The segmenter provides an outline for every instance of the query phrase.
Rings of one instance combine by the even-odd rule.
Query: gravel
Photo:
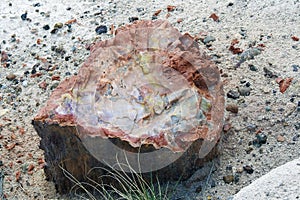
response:
[[[47,199],[57,199],[66,198],[56,194],[54,185],[45,180],[43,154],[39,147],[39,138],[31,125],[31,120],[49,97],[52,91],[64,78],[77,73],[78,69],[89,54],[90,47],[94,42],[113,37],[109,30],[112,24],[115,29],[135,19],[162,19],[166,18],[181,31],[200,38],[199,45],[206,53],[212,57],[221,71],[227,105],[237,105],[226,112],[226,130],[220,142],[220,156],[211,163],[211,175],[201,182],[196,176],[187,188],[186,183],[180,183],[174,193],[174,199],[229,199],[244,187],[273,169],[300,156],[299,124],[300,104],[300,75],[299,32],[295,27],[299,19],[300,2],[295,0],[253,1],[224,1],[214,2],[172,1],[158,2],[137,0],[133,1],[69,1],[47,0],[40,2],[13,0],[2,0],[0,7],[1,11],[0,18],[0,46],[1,56],[0,79],[0,159],[3,164],[0,168],[4,174],[4,193],[8,199],[34,199],[35,197]],[[283,94],[275,80],[279,77],[283,79],[294,78]],[[256,146],[252,141],[258,139],[255,135],[264,133],[267,138],[266,142]],[[241,49],[235,55],[229,49],[234,38],[240,41],[233,46]],[[226,184],[223,179],[224,176],[233,176],[234,180]],[[207,44],[200,41],[207,36],[213,36]],[[168,12],[168,5],[177,6],[172,12]],[[31,164],[35,167],[29,173],[28,169]],[[232,172],[226,169],[228,165],[232,166]],[[96,31],[100,26],[106,26],[106,31],[102,28]],[[246,80],[246,83],[241,85],[241,80]],[[241,92],[241,88],[247,88],[246,91]],[[249,87],[244,84],[249,83]]]

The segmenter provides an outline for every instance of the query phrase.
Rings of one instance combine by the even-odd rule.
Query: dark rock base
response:
[[[62,194],[66,194],[70,192],[75,184],[66,175],[62,169],[64,169],[68,172],[79,182],[84,182],[91,183],[90,179],[98,183],[103,183],[117,185],[116,180],[105,180],[100,177],[108,173],[102,168],[111,169],[93,156],[86,148],[78,136],[76,127],[72,126],[64,126],[62,127],[56,124],[47,124],[41,121],[36,120],[33,121],[33,125],[41,138],[40,148],[44,150],[46,165],[44,170],[48,181],[54,182],[58,193]],[[197,139],[181,156],[181,157],[174,162],[163,168],[152,172],[144,173],[142,175],[145,180],[150,181],[151,179],[155,181],[157,176],[160,183],[169,181],[186,180],[197,170],[201,168],[204,164],[206,162],[213,159],[217,154],[217,148],[215,145],[209,153],[203,158],[199,158],[198,153],[204,140]],[[127,151],[145,152],[155,150],[155,149],[148,146],[146,147],[141,147],[140,149],[131,147],[127,142],[120,141],[119,139],[109,139],[115,144],[119,147]],[[121,156],[125,156],[120,154],[120,160],[122,160]],[[160,159],[169,159],[163,157]]]

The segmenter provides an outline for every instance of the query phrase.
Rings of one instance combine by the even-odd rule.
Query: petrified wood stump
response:
[[[160,181],[186,179],[206,161],[214,157],[217,152],[215,146],[220,136],[223,124],[224,104],[223,91],[218,69],[204,54],[199,48],[193,37],[188,34],[183,35],[166,21],[159,20],[155,21],[139,21],[118,29],[115,38],[99,42],[92,47],[90,57],[83,65],[77,75],[63,81],[53,92],[45,107],[41,109],[32,122],[41,139],[41,147],[44,151],[46,164],[45,172],[49,180],[54,182],[59,193],[67,193],[74,184],[63,174],[62,167],[80,182],[87,181],[87,174],[91,168],[112,166],[117,162],[130,165],[135,171],[143,173],[147,177],[156,173]],[[101,182],[100,177],[106,172],[98,168],[88,175],[93,180]]]

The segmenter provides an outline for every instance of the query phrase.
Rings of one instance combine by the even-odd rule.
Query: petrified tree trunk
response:
[[[160,181],[186,179],[206,161],[217,155],[215,146],[220,136],[223,123],[224,103],[223,92],[218,69],[199,49],[197,44],[189,34],[182,34],[165,21],[139,21],[118,29],[114,39],[99,42],[92,47],[90,58],[83,65],[77,75],[63,81],[52,94],[46,105],[33,120],[33,124],[41,138],[41,147],[45,152],[46,165],[45,170],[48,179],[54,182],[59,193],[67,193],[74,184],[63,174],[62,168],[66,170],[80,182],[87,181],[87,172],[96,167],[88,177],[101,183],[100,176],[106,172],[98,167],[114,166],[117,162],[129,165],[136,171],[143,173],[146,178],[151,175],[157,175]]]

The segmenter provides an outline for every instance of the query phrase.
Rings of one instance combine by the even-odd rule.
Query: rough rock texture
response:
[[[41,147],[45,152],[45,159],[47,163],[45,171],[50,181],[54,181],[60,193],[67,193],[73,184],[62,173],[60,166],[67,170],[79,181],[86,181],[86,175],[92,167],[104,167],[104,161],[113,166],[117,154],[124,153],[133,167],[145,173],[155,171],[159,176],[159,180],[169,180],[181,178],[186,179],[208,159],[212,158],[216,154],[215,145],[219,138],[223,124],[224,102],[222,86],[218,69],[204,54],[199,48],[193,37],[188,34],[183,35],[166,21],[158,20],[156,21],[139,21],[118,29],[115,38],[95,44],[91,49],[91,54],[88,60],[82,66],[77,75],[63,81],[52,94],[46,105],[33,120],[33,124],[41,138]],[[94,180],[104,173],[95,170],[88,176]],[[121,155],[119,162],[125,162]]]
[[[299,189],[300,183],[300,158],[298,158],[272,170],[270,172],[256,180],[246,187],[242,189],[234,196],[233,200],[240,200],[263,199],[299,199],[300,197]]]

